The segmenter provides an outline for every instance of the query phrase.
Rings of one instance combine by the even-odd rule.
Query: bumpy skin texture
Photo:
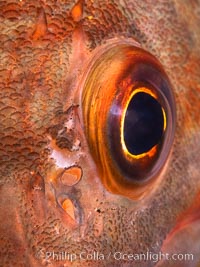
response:
[[[111,252],[137,253],[149,251],[159,252],[166,237],[174,226],[179,215],[188,208],[200,189],[199,169],[200,155],[200,118],[199,114],[200,94],[200,3],[194,0],[174,1],[129,0],[85,1],[82,21],[75,22],[70,12],[76,1],[29,1],[0,0],[0,166],[0,266],[127,266],[155,266],[153,261],[117,261],[113,259],[68,262],[45,259],[45,253],[50,251],[76,253],[97,251],[107,255]],[[85,139],[83,128],[79,119],[81,112],[80,93],[77,89],[81,71],[94,49],[114,37],[129,37],[137,40],[143,48],[150,52],[160,60],[174,88],[177,107],[177,126],[174,146],[168,163],[164,171],[161,183],[143,200],[134,201],[110,193],[105,190],[99,178]],[[59,176],[63,169],[75,165],[82,167],[83,175],[79,183],[71,187],[60,185]],[[61,208],[59,199],[63,196],[70,198],[74,206],[74,220]],[[199,241],[193,239],[188,247],[192,250]],[[191,227],[191,231],[197,231],[198,227]],[[48,28],[45,28],[45,11]],[[180,237],[179,247],[184,242]],[[185,263],[186,267],[194,263]]]

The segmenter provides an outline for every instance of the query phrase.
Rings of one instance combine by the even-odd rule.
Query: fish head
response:
[[[39,1],[34,4],[30,1],[14,1],[1,3],[1,95],[0,99],[1,135],[1,212],[0,225],[2,254],[1,261],[4,266],[131,266],[155,266],[159,260],[153,258],[133,259],[135,255],[146,254],[157,255],[162,251],[167,252],[171,246],[173,252],[184,251],[183,241],[187,232],[193,233],[193,239],[188,240],[188,247],[197,258],[193,265],[199,260],[197,249],[199,242],[197,237],[199,232],[198,216],[194,219],[199,210],[198,194],[200,189],[199,171],[200,147],[200,122],[198,113],[200,86],[200,56],[199,3],[195,1],[115,1]],[[135,157],[127,152],[125,159],[120,158],[124,147],[122,138],[126,121],[126,111],[131,104],[131,99],[139,93],[159,104],[163,132],[159,139],[160,144],[155,146],[151,153],[135,153],[145,155]],[[168,266],[165,261],[160,261],[161,266]],[[185,262],[186,266],[193,266],[191,262]]]

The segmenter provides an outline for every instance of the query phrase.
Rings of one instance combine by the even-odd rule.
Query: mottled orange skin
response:
[[[0,266],[116,266],[135,266],[150,267],[156,264],[152,262],[136,262],[114,261],[112,257],[108,260],[100,261],[69,262],[45,260],[45,251],[77,253],[83,251],[90,252],[95,250],[105,254],[116,251],[137,253],[146,251],[159,252],[164,245],[166,237],[175,226],[178,218],[190,205],[200,189],[199,169],[200,155],[200,118],[199,114],[200,98],[200,7],[199,1],[148,1],[132,0],[85,1],[82,16],[70,14],[75,1],[28,1],[0,0],[0,7],[0,166],[0,247]],[[159,59],[173,84],[177,107],[177,127],[174,145],[169,161],[162,174],[162,180],[147,197],[142,200],[134,201],[108,192],[103,186],[97,172],[97,168],[89,152],[81,121],[81,105],[79,84],[82,71],[95,48],[114,38],[131,38],[138,41],[142,47]],[[184,251],[184,239],[188,233],[195,233],[187,246],[195,255],[195,261],[180,266],[196,266],[199,260],[199,221],[195,221],[183,234],[179,233],[170,245],[171,250]],[[64,169],[76,165],[82,168],[83,174],[82,179],[74,186],[68,187],[61,184],[59,178]],[[62,209],[63,196],[69,197],[73,203],[75,220]],[[178,262],[164,263],[158,266],[178,266]]]

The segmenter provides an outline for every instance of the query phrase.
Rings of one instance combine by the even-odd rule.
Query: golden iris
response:
[[[161,138],[166,128],[166,114],[163,108],[158,101],[158,96],[149,89],[144,87],[135,89],[130,96],[122,113],[121,126],[121,142],[124,153],[128,156],[136,159],[140,159],[146,156],[152,157],[156,153],[158,145],[157,145]]]

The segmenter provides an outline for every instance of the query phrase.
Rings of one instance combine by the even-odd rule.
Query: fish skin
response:
[[[83,18],[79,21],[74,21],[71,12],[76,1],[38,1],[34,4],[30,1],[6,1],[0,0],[0,161],[0,266],[77,266],[133,266],[151,267],[157,263],[151,261],[145,262],[117,261],[112,258],[101,261],[80,261],[68,262],[45,259],[45,253],[50,251],[75,253],[97,251],[107,255],[111,252],[137,253],[149,251],[156,253],[161,250],[163,242],[174,227],[180,215],[189,208],[200,189],[199,169],[200,151],[200,118],[199,114],[200,94],[200,1],[124,1],[84,1]],[[96,48],[106,43],[110,38],[134,38],[148,51],[159,59],[168,75],[174,89],[177,109],[177,123],[175,139],[172,152],[162,175],[162,180],[145,199],[134,201],[107,192],[101,183],[93,160],[89,152],[81,121],[80,87],[77,91],[83,67]],[[74,187],[61,186],[59,178],[64,169],[76,164],[82,168],[83,176]],[[61,206],[63,197],[70,198],[74,206],[75,221],[64,212]],[[191,229],[197,237],[188,247],[196,249],[199,241],[197,233],[199,226]],[[43,30],[35,34],[41,25]],[[178,245],[181,251],[181,238]]]

